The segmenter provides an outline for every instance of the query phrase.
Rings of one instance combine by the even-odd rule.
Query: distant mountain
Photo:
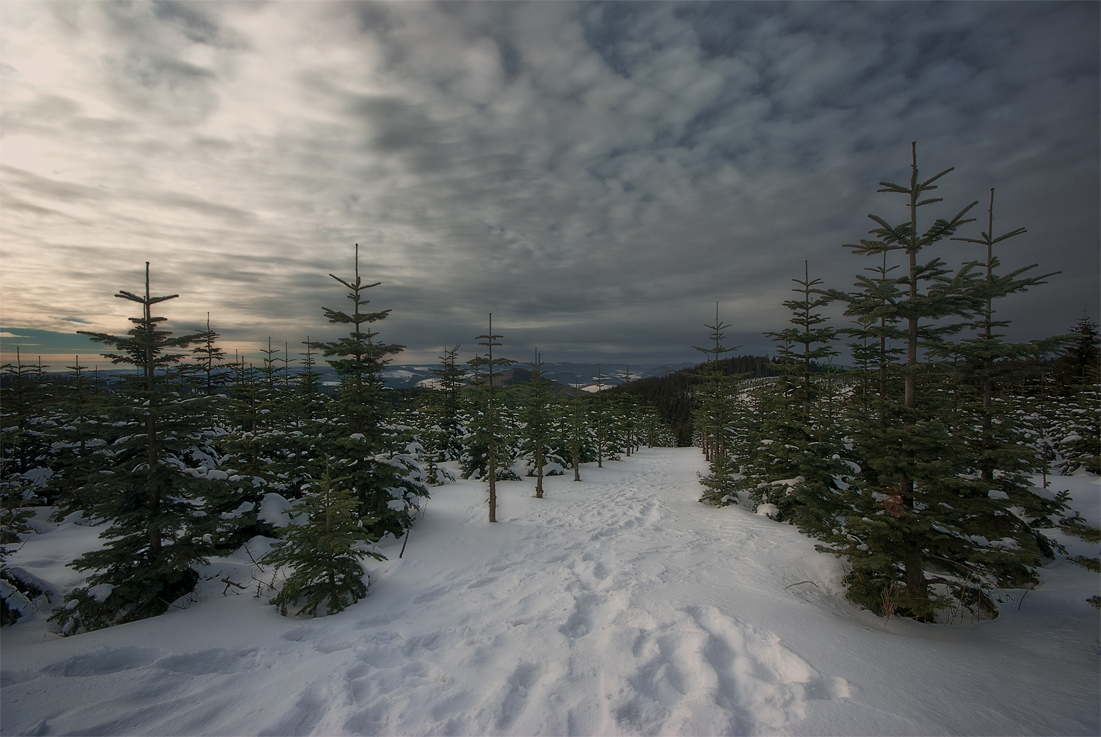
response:
[[[629,370],[631,380],[663,376],[696,365],[692,363],[653,365],[642,365],[559,362],[543,364],[547,379],[569,386],[583,388],[595,386],[597,375],[602,375],[606,386],[615,386],[623,383]],[[384,372],[385,384],[392,388],[407,388],[432,385],[433,370],[443,368],[440,364],[418,364],[414,365],[389,365]],[[504,383],[508,384],[527,381],[527,364],[520,363],[502,374]],[[507,371],[518,372],[513,375]]]
[[[628,374],[631,380],[661,377],[696,365],[691,363],[652,365],[642,365],[619,363],[585,363],[562,362],[544,364],[545,375],[548,379],[564,385],[594,392],[598,375],[602,376],[604,385],[610,387],[623,384]],[[419,387],[432,387],[434,380],[434,371],[442,368],[442,364],[390,364],[383,370],[384,384],[390,388],[400,389]],[[505,385],[527,381],[530,374],[528,364],[519,363],[500,374]],[[339,378],[334,370],[323,362],[314,367],[323,385],[334,386],[339,383]],[[119,368],[113,367],[99,368],[98,375],[104,380],[126,373],[134,373],[134,368]],[[288,370],[289,375],[296,375],[302,371],[302,367],[292,365]],[[56,375],[70,372],[47,372]]]

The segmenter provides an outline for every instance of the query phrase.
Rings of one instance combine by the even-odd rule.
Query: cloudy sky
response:
[[[990,187],[996,187],[995,232],[1028,228],[1001,248],[1003,263],[1063,272],[1048,285],[1005,301],[999,315],[1014,321],[1011,337],[1027,339],[1065,331],[1084,314],[1098,319],[1100,158],[1098,2],[809,3],[291,2],[4,2],[0,4],[0,326],[4,353],[99,353],[76,329],[125,332],[133,305],[112,294],[142,289],[144,262],[150,261],[154,294],[181,294],[159,310],[177,333],[202,326],[208,311],[228,350],[253,351],[270,336],[276,344],[335,336],[321,308],[345,308],[344,291],[327,274],[351,275],[355,243],[374,308],[392,310],[380,338],[408,346],[397,362],[428,361],[456,343],[468,359],[491,311],[508,356],[526,361],[537,345],[546,361],[614,360],[640,363],[697,360],[718,301],[732,343],[756,353],[774,352],[763,331],[782,329],[788,316],[782,305],[806,261],[827,286],[847,289],[868,262],[842,247],[868,235],[870,213],[905,220],[904,199],[875,192],[880,181],[909,181],[910,141],[916,141],[923,175],[954,167],[939,192],[946,202],[929,216],[948,216],[975,199],[984,226]],[[953,264],[981,256],[978,247],[956,243],[937,252]]]

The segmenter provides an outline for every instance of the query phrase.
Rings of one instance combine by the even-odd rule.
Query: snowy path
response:
[[[43,638],[41,624],[33,621],[4,632],[1,731],[6,734],[577,734],[1098,734],[1096,616],[1086,605],[1067,604],[1055,622],[1040,590],[1021,611],[978,627],[932,627],[877,619],[846,604],[840,595],[841,566],[793,529],[739,509],[712,510],[697,503],[702,458],[694,449],[655,449],[600,469],[585,467],[583,483],[549,478],[545,500],[534,499],[530,482],[502,483],[497,525],[485,523],[484,484],[462,482],[436,489],[424,518],[414,528],[403,560],[397,559],[400,542],[382,548],[391,560],[372,564],[371,596],[338,616],[289,621],[251,595],[222,596],[221,576],[247,581],[247,559],[240,556],[213,564],[206,600],[159,618],[67,639]]]

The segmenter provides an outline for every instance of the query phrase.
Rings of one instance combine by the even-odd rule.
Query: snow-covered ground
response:
[[[795,529],[736,507],[716,509],[700,505],[696,473],[706,468],[696,449],[653,449],[600,469],[586,466],[581,484],[566,476],[546,480],[546,499],[534,499],[531,482],[500,483],[498,525],[487,524],[484,483],[461,482],[437,488],[399,561],[400,540],[381,546],[389,561],[368,563],[373,585],[369,597],[339,615],[308,620],[285,619],[255,593],[254,570],[245,551],[211,563],[197,601],[158,618],[68,638],[48,634],[41,614],[2,631],[2,734],[192,735],[497,734],[805,734],[810,735],[1099,734],[1099,613],[1083,600],[1098,590],[1098,577],[1061,560],[1045,568],[1041,587],[1004,605],[1001,618],[980,624],[924,625],[896,619],[886,622],[847,603],[841,591],[842,562],[821,553]],[[87,547],[94,529],[42,524],[10,562],[58,585],[71,586],[80,579],[63,565]],[[1099,488],[1096,477],[1055,478],[1054,488],[1069,488],[1086,517],[1097,523]],[[251,587],[243,591],[220,581],[223,577]]]

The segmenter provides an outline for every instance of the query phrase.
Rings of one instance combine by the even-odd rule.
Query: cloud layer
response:
[[[910,141],[917,140],[923,173],[958,167],[941,188],[948,211],[997,191],[996,232],[1027,226],[1029,233],[1004,244],[1003,262],[1064,271],[1057,284],[1016,299],[1002,310],[1022,338],[1059,333],[1087,309],[1096,320],[1099,297],[1099,5],[1092,3],[260,3],[23,3],[0,4],[2,285],[3,328],[70,331],[75,317],[101,330],[124,331],[127,306],[111,294],[140,287],[145,260],[152,262],[154,292],[181,294],[164,311],[181,330],[210,320],[233,344],[331,335],[321,307],[342,308],[343,291],[327,274],[349,275],[356,242],[377,309],[393,309],[382,338],[408,346],[407,358],[422,360],[483,332],[487,312],[521,360],[538,344],[547,360],[610,357],[647,362],[691,358],[718,301],[736,342],[758,352],[771,350],[760,332],[780,329],[787,317],[781,304],[806,261],[831,286],[847,288],[864,264],[841,247],[866,235],[869,211],[902,220],[902,203],[874,192],[879,181],[908,178]]]

